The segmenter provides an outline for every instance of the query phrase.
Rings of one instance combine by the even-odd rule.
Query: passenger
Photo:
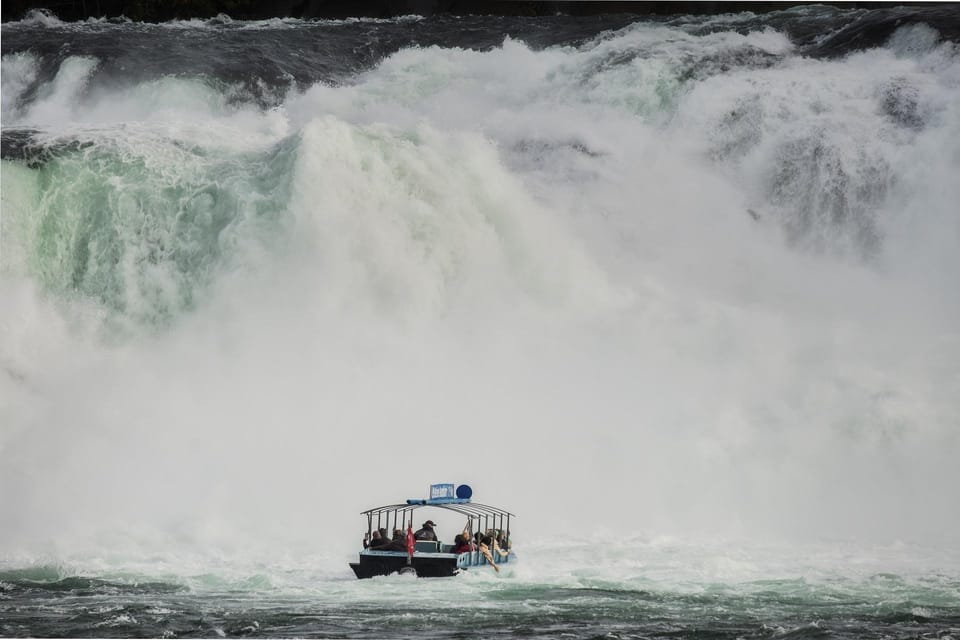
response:
[[[490,565],[498,572],[500,571],[499,567],[494,560],[491,550],[491,548],[494,544],[494,539],[489,535],[485,535],[481,540],[478,548],[487,560]]]
[[[378,536],[378,540],[372,540],[369,545],[368,549],[373,550],[387,550],[387,548],[391,543],[385,528],[381,528],[373,534],[375,538]]]
[[[415,532],[414,536],[416,540],[437,541],[438,539],[434,529],[436,525],[431,519],[423,523],[422,528]]]
[[[392,540],[381,549],[387,551],[400,551],[407,552],[406,537],[401,529],[395,529]]]
[[[509,536],[502,531],[498,530],[494,543],[494,548],[500,555],[505,556],[510,553],[510,546],[508,537]]]
[[[471,542],[469,535],[465,536],[463,534],[459,534],[455,537],[454,544],[454,548],[452,553],[457,554],[473,551],[475,548]]]
[[[473,542],[472,536],[470,532],[472,523],[472,519],[468,519],[462,532],[455,537],[454,546],[452,552],[457,554],[466,552],[475,551],[476,546]]]
[[[383,539],[379,530],[374,530],[369,538],[365,536],[363,543],[364,548],[368,548],[372,547],[379,546],[385,543]]]

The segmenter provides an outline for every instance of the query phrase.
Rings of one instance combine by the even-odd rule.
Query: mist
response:
[[[29,557],[100,553],[330,553],[323,562],[339,566],[365,530],[361,509],[424,495],[430,482],[468,483],[477,500],[516,512],[518,536],[647,534],[805,542],[826,540],[947,545],[960,525],[956,499],[960,379],[960,264],[958,75],[954,48],[918,28],[903,29],[887,47],[828,61],[793,56],[788,39],[771,31],[693,36],[668,27],[635,25],[585,45],[536,51],[513,39],[488,52],[431,47],[403,49],[348,83],[292,90],[276,109],[232,103],[200,81],[172,78],[125,88],[86,85],[97,61],[72,57],[32,103],[8,99],[36,70],[27,58],[4,59],[4,123],[32,128],[48,143],[90,142],[32,169],[5,159],[0,267],[0,549]],[[745,52],[762,60],[681,84],[684,68]]]

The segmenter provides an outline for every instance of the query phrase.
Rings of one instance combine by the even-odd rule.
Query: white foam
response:
[[[955,454],[960,420],[956,209],[956,63],[942,47],[899,56],[881,49],[826,62],[796,58],[778,33],[690,35],[669,28],[638,26],[584,47],[534,51],[513,40],[489,52],[416,48],[397,53],[347,87],[315,86],[271,112],[231,107],[203,84],[168,79],[115,94],[76,99],[96,61],[72,59],[22,121],[110,146],[144,173],[111,175],[117,228],[129,234],[123,261],[98,264],[127,278],[127,332],[102,341],[103,317],[80,312],[91,304],[40,291],[28,256],[4,264],[3,366],[17,373],[1,378],[0,497],[16,523],[0,532],[6,547],[87,553],[126,543],[134,556],[158,549],[221,550],[231,558],[268,546],[332,549],[339,567],[364,523],[354,517],[360,508],[419,495],[432,480],[473,483],[479,500],[512,508],[528,531],[599,523],[615,532],[643,527],[655,532],[728,531],[755,537],[947,540],[957,527]],[[161,329],[140,324],[144,309],[183,292],[166,262],[150,263],[152,235],[131,222],[146,219],[135,186],[184,187],[194,179],[215,194],[236,196],[238,215],[217,239],[225,257],[185,284],[198,296]],[[819,193],[845,174],[842,196],[876,225],[879,251],[863,258],[856,232],[826,224],[784,243],[781,217],[799,212],[791,195],[771,196],[776,171],[790,169],[791,150],[819,143],[830,162],[811,161],[796,193]],[[784,58],[771,68],[741,70],[684,85],[672,73],[679,65],[747,46]],[[922,127],[903,127],[882,114],[881,97],[894,76],[917,88]],[[764,563],[735,556],[702,563],[702,576],[764,573]],[[279,145],[289,145],[289,184],[269,174]],[[139,282],[171,295],[140,296]],[[618,65],[608,55],[639,54]],[[158,86],[179,99],[156,99]]]
[[[3,56],[2,88],[0,88],[0,94],[2,94],[2,117],[5,122],[9,123],[11,119],[15,118],[20,106],[20,101],[24,91],[28,89],[35,80],[38,69],[38,60],[34,54],[27,52],[18,52]]]

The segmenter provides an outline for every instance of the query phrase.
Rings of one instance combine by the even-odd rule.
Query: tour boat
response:
[[[403,550],[378,550],[366,548],[359,552],[359,562],[349,563],[358,579],[395,573],[414,573],[420,577],[449,577],[470,569],[492,570],[490,559],[498,566],[517,562],[516,556],[510,547],[510,522],[514,515],[500,508],[472,502],[472,490],[468,485],[436,484],[430,486],[430,497],[426,499],[409,499],[402,503],[373,508],[362,512],[367,518],[367,540],[371,540],[373,531],[383,529],[405,531]],[[454,554],[454,545],[438,541],[415,540],[413,530],[414,512],[422,509],[441,509],[453,512],[467,518],[469,534],[499,531],[506,542],[505,550],[493,543],[486,553],[479,549]]]

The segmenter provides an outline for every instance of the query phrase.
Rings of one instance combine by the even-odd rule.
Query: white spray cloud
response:
[[[5,548],[99,549],[106,530],[148,547],[353,546],[342,534],[360,508],[420,494],[430,481],[470,482],[480,500],[512,507],[530,528],[598,523],[615,530],[729,531],[748,535],[942,538],[958,522],[945,506],[956,494],[957,425],[960,421],[956,291],[942,274],[956,268],[955,149],[952,68],[930,64],[931,51],[896,60],[881,50],[827,63],[788,59],[771,69],[748,69],[685,85],[668,76],[673,61],[637,55],[610,70],[596,67],[601,47],[616,53],[620,40],[658,43],[672,30],[637,28],[591,47],[533,52],[515,41],[486,53],[431,48],[404,50],[346,87],[316,86],[272,112],[257,113],[200,100],[185,103],[206,126],[189,129],[181,111],[128,107],[105,112],[106,97],[74,111],[70,117],[99,127],[116,117],[158,143],[145,182],[183,168],[164,147],[192,140],[199,170],[215,195],[229,192],[210,165],[244,167],[244,181],[231,186],[241,212],[217,239],[223,254],[194,303],[159,329],[142,327],[120,340],[104,337],[102,318],[77,311],[98,305],[40,290],[29,264],[4,258],[1,413],[0,494],[14,523],[2,532]],[[856,204],[875,227],[880,247],[871,262],[849,257],[830,234],[844,234],[843,226],[818,228],[829,251],[809,252],[784,243],[774,214],[801,198],[792,192],[773,198],[769,180],[797,136],[836,151],[852,194],[875,183],[862,172],[881,171],[884,190]],[[917,87],[925,129],[904,131],[883,114],[880,93],[896,76]],[[708,54],[743,45],[786,57],[790,49],[775,35],[689,37],[660,49]],[[35,123],[61,123],[62,89],[29,111]],[[817,194],[839,175],[816,163],[795,191]],[[4,166],[4,210],[10,209],[12,173]],[[290,159],[284,189],[269,170]],[[572,504],[576,522],[548,518]],[[34,240],[4,234],[5,257],[7,246]],[[28,193],[19,208],[46,206]],[[134,260],[129,269],[151,269],[149,260]]]

